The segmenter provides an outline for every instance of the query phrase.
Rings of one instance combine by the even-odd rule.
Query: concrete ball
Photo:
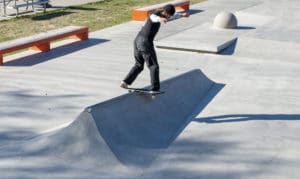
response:
[[[218,13],[214,20],[213,26],[216,28],[223,28],[232,29],[237,27],[237,19],[234,14],[230,12],[224,12],[226,11]]]

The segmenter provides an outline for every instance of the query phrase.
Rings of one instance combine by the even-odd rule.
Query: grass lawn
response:
[[[72,6],[67,8],[63,8],[49,11],[45,13],[39,13],[32,15],[22,16],[14,18],[7,20],[0,21],[1,28],[0,29],[0,42],[14,39],[50,30],[59,28],[70,25],[77,25],[88,26],[90,29],[90,31],[94,31],[118,24],[131,20],[131,10],[136,7],[140,7],[169,1],[171,0],[103,0],[98,2],[77,6]],[[191,4],[201,2],[206,0],[191,0]]]

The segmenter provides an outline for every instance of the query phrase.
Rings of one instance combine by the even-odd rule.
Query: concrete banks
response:
[[[286,1],[278,0],[250,0],[246,2],[242,0],[209,0],[209,1],[191,6],[192,15],[187,19],[182,18],[163,25],[156,40],[175,35],[191,28],[197,28],[211,25],[216,14],[225,10],[234,12],[240,20],[238,32],[234,31],[237,41],[219,54],[211,54],[161,49],[157,49],[162,82],[174,79],[195,69],[199,70],[194,77],[200,75],[195,82],[183,79],[193,87],[208,84],[212,85],[207,92],[192,91],[189,86],[181,82],[176,84],[183,84],[187,95],[180,95],[175,91],[167,89],[168,100],[160,101],[166,97],[157,98],[160,107],[157,113],[148,112],[141,104],[143,98],[147,102],[148,98],[131,94],[119,87],[120,82],[133,64],[133,39],[143,23],[130,22],[91,33],[89,41],[69,44],[44,54],[18,54],[5,59],[5,64],[0,69],[0,168],[1,178],[180,178],[241,178],[245,179],[285,178],[290,179],[299,178],[300,157],[299,148],[300,109],[299,18],[299,2],[295,0]],[[129,118],[131,108],[116,108],[128,115],[123,117],[130,122],[122,121],[112,107],[104,108],[102,104],[109,104],[110,99],[133,100],[134,104],[145,115],[136,114],[135,118]],[[141,87],[149,85],[149,74],[146,68],[133,86]],[[177,108],[166,108],[172,104],[172,100],[178,101]],[[89,107],[94,107],[91,114],[84,110]],[[112,128],[106,127],[104,132],[100,127],[114,125]],[[141,124],[135,121],[141,116]],[[103,119],[104,113],[109,114]]]

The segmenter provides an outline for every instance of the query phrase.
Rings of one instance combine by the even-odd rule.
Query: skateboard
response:
[[[157,95],[165,93],[162,91],[152,91],[147,89],[141,88],[124,88],[127,89],[130,93],[133,92],[140,93],[149,94],[153,97],[151,98],[155,98],[156,96]]]

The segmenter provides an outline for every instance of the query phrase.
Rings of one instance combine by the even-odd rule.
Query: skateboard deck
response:
[[[161,91],[152,91],[147,89],[141,88],[124,88],[126,89],[130,92],[134,92],[141,93],[149,94],[153,96],[160,95],[158,94],[162,94],[165,92]]]

